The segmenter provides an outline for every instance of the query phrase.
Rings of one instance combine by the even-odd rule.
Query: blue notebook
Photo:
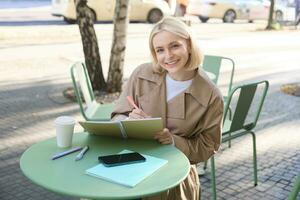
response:
[[[107,167],[102,164],[99,164],[93,167],[86,170],[86,174],[112,182],[120,184],[125,186],[132,187],[133,187],[152,174],[167,163],[168,161],[166,160],[147,155],[142,154],[146,159],[146,161],[141,163],[136,163],[118,166],[112,167]],[[125,150],[119,153],[127,153],[132,151]]]

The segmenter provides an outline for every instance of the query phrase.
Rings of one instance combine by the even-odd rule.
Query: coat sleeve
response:
[[[192,164],[205,161],[216,152],[219,148],[221,143],[222,127],[222,123],[223,113],[224,107],[222,97],[218,95],[208,106],[206,114],[203,118],[198,124],[192,137],[186,137],[175,135],[173,135],[175,144],[175,146],[183,152],[188,158]]]

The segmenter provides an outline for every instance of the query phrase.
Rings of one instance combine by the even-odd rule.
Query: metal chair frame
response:
[[[77,62],[72,65],[71,70],[71,76],[74,89],[76,96],[77,101],[79,105],[81,113],[85,120],[90,121],[109,121],[110,119],[110,115],[114,108],[114,104],[101,104],[97,103],[92,87],[90,79],[88,75],[88,73],[84,63],[80,62]],[[85,101],[86,107],[84,104]]]
[[[299,192],[300,190],[300,171],[294,183],[294,185],[288,197],[288,200],[296,200]]]
[[[222,143],[232,140],[247,134],[251,134],[253,143],[253,158],[254,180],[254,186],[256,186],[258,181],[257,174],[257,164],[256,143],[256,139],[254,129],[257,123],[268,89],[269,85],[268,81],[261,81],[259,82],[251,83],[236,87],[230,92],[228,99],[225,106],[225,110],[223,124],[224,128],[222,134]],[[259,85],[263,86],[262,94],[258,103],[254,120],[245,124],[246,119],[256,92]],[[211,165],[211,180],[213,199],[216,200],[217,198],[216,187],[215,164],[214,156],[210,157]],[[234,94],[240,91],[238,97],[235,111],[233,115],[232,119],[226,119],[226,116],[229,111],[231,102]]]
[[[204,70],[211,73],[215,75],[215,79],[211,80],[217,85],[218,84],[220,73],[220,71],[222,67],[222,61],[229,61],[227,62],[231,63],[231,69],[230,76],[228,82],[228,88],[227,93],[224,97],[223,95],[224,104],[226,104],[229,95],[232,89],[233,85],[233,81],[235,69],[235,63],[233,60],[233,59],[227,57],[212,55],[205,55],[204,57],[203,66],[202,66]],[[229,114],[228,116],[230,120],[231,118],[231,110],[229,107]],[[231,147],[231,140],[228,141],[228,146]]]

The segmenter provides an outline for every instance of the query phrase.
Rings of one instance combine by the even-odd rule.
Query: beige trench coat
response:
[[[133,97],[135,102],[140,105],[141,109],[146,113],[152,117],[162,117],[164,126],[168,128],[173,135],[175,146],[185,154],[191,163],[191,169],[189,175],[181,184],[161,195],[148,199],[193,200],[199,200],[199,191],[200,185],[195,165],[196,163],[205,161],[218,150],[221,140],[221,130],[223,110],[223,103],[222,96],[220,92],[209,79],[202,70],[195,76],[190,87],[166,103],[166,87],[165,78],[166,72],[160,74],[153,72],[151,64],[147,63],[142,65],[135,69],[130,78],[126,84],[113,112],[112,117],[119,115],[127,115],[134,109],[127,101],[125,97],[129,95]]]

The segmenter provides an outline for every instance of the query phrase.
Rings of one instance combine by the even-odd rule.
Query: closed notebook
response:
[[[82,127],[88,132],[92,134],[98,135],[118,137],[126,138],[145,139],[154,139],[154,134],[162,130],[163,130],[163,126],[162,119],[160,118],[146,118],[144,119],[137,119],[131,120],[133,119],[118,121],[91,121],[79,122]]]
[[[147,155],[142,154],[146,159],[146,161],[141,163],[137,163],[118,166],[111,167],[107,167],[102,164],[99,164],[93,167],[86,170],[86,174],[108,181],[119,184],[129,187],[133,187],[148,177],[163,166],[168,162],[167,160]],[[131,151],[125,150],[119,153],[126,153]]]

